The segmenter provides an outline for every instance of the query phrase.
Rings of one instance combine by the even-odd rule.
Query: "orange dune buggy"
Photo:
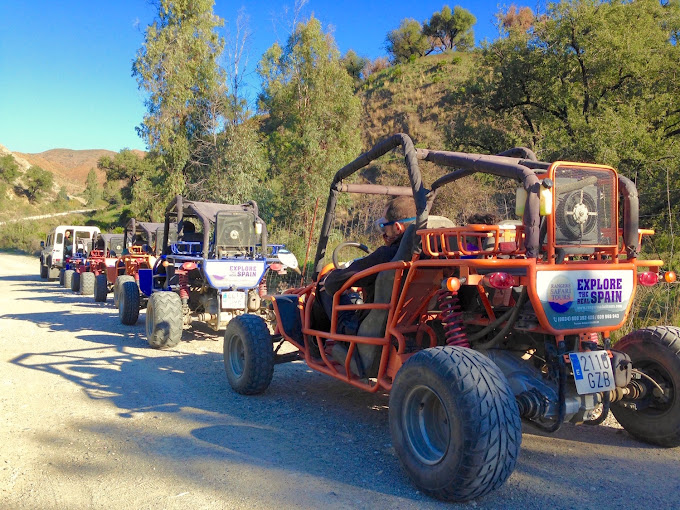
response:
[[[111,271],[115,267],[116,261],[116,252],[120,250],[123,244],[123,235],[111,233],[94,233],[91,241],[87,240],[87,247],[83,257],[74,257],[69,264],[69,269],[65,271],[64,281],[69,283],[73,291],[85,295],[94,295],[96,301],[99,301],[97,293],[97,282],[102,278],[106,278],[107,271]]]
[[[119,320],[126,325],[131,325],[137,322],[140,309],[146,306],[146,299],[139,291],[139,269],[152,269],[157,259],[157,230],[163,228],[163,223],[143,222],[131,218],[126,225],[123,235],[123,246],[115,266],[109,269],[105,278],[98,278],[96,295],[100,296],[102,301],[106,301],[106,294],[109,290],[113,290],[114,304],[119,310]],[[133,282],[137,284],[136,292],[128,292],[127,298],[120,299],[126,281]]]
[[[263,319],[249,315],[237,317],[226,328],[223,359],[231,388],[242,394],[262,393],[271,382],[274,364],[300,356],[311,368],[369,392],[389,391],[389,421],[394,448],[405,470],[420,490],[441,500],[460,501],[475,499],[502,485],[514,469],[521,443],[521,418],[547,431],[555,431],[564,423],[597,423],[611,410],[626,430],[643,441],[662,446],[680,446],[680,328],[658,327],[634,331],[612,347],[609,334],[624,325],[638,284],[653,285],[665,276],[671,282],[674,274],[661,272],[662,261],[637,259],[642,235],[654,233],[638,229],[638,198],[634,183],[607,166],[569,162],[540,162],[530,150],[517,148],[495,156],[415,149],[408,135],[390,137],[339,170],[333,180],[316,255],[316,279],[320,281],[339,192],[413,196],[417,211],[416,225],[408,226],[394,260],[357,273],[333,296],[332,315],[324,322],[315,311],[320,287],[316,282],[273,297],[277,333],[271,336]],[[470,225],[455,227],[446,221],[435,223],[429,213],[441,186],[476,172],[512,179],[519,183],[517,211],[523,219],[520,225]],[[402,147],[411,187],[392,187],[344,182],[355,172],[397,147]],[[374,302],[340,304],[340,296],[368,274],[377,274]],[[425,188],[419,169],[419,159],[455,169]],[[352,311],[362,318],[357,335],[338,334],[338,313]],[[277,354],[281,342],[293,344],[296,354]],[[619,195],[623,203],[623,215],[619,223]]]

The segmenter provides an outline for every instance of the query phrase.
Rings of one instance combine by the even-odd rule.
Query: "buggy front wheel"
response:
[[[91,272],[85,272],[81,274],[80,281],[80,287],[79,291],[81,295],[89,296],[94,294],[95,286],[95,274]]]
[[[95,302],[105,302],[107,298],[108,286],[108,282],[106,274],[103,273],[96,276],[95,282],[94,297]]]
[[[447,501],[463,502],[482,496],[501,486],[513,471],[518,455],[521,442],[521,422],[514,395],[500,369],[490,360],[474,350],[457,347],[436,347],[421,351],[410,358],[397,373],[389,401],[389,423],[394,448],[405,470],[418,488],[429,495]]]
[[[71,281],[71,289],[73,293],[77,293],[81,290],[80,289],[81,274],[77,272],[74,272]]]
[[[177,293],[166,291],[153,292],[148,300],[146,311],[146,322],[145,326],[148,343],[153,348],[158,349],[177,346],[181,339],[183,322],[182,303],[181,299]]]
[[[139,316],[140,302],[140,291],[137,283],[134,279],[131,281],[125,281],[120,284],[118,290],[118,298],[119,318],[122,324],[127,325],[134,325],[137,321]]]
[[[113,294],[114,306],[117,307],[119,306],[119,295],[121,291],[123,283],[127,281],[135,281],[134,277],[130,275],[119,275],[115,280],[113,288]]]
[[[256,315],[245,314],[233,318],[228,324],[226,329],[223,350],[226,375],[230,385],[237,393],[249,395],[262,393],[267,389],[273,377],[274,363],[273,346],[269,330],[264,320]]]
[[[63,286],[68,289],[72,288],[72,282],[75,272],[74,270],[68,269],[64,271]]]

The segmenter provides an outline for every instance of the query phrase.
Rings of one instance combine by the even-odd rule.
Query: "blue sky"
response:
[[[144,141],[137,136],[135,129],[145,114],[144,97],[131,73],[131,64],[144,39],[144,29],[154,19],[155,9],[149,0],[117,0],[109,2],[64,0],[0,0],[0,143],[14,152],[36,153],[55,148],[120,150],[124,148],[146,149]],[[301,11],[304,18],[312,14],[327,28],[332,25],[335,39],[341,54],[352,48],[360,55],[373,59],[386,54],[384,47],[386,34],[408,16],[423,22],[444,5],[460,5],[476,15],[475,35],[477,41],[497,38],[493,15],[504,5],[494,1],[462,1],[454,2],[423,0],[417,2],[398,0],[309,0]],[[240,1],[215,0],[215,13],[224,19],[226,30],[234,26],[239,8],[244,7],[250,18],[251,37],[247,72],[253,73],[249,78],[249,96],[254,98],[257,92],[254,70],[262,53],[276,41],[285,43],[295,0],[274,0]]]

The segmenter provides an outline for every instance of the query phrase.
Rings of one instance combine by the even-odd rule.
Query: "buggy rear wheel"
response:
[[[106,274],[100,274],[96,276],[95,281],[94,298],[95,302],[106,302],[108,289],[108,282]]]
[[[69,290],[72,286],[73,275],[76,273],[73,270],[69,269],[64,271],[64,273],[63,286]]]
[[[80,275],[80,287],[79,291],[81,295],[85,295],[88,296],[94,294],[95,284],[95,277],[94,273],[90,272],[85,272]]]
[[[120,275],[115,279],[113,290],[114,306],[119,307],[119,299],[120,289],[122,288],[122,284],[127,281],[135,281],[134,277],[130,275]]]
[[[80,283],[81,277],[80,273],[74,271],[71,281],[71,288],[72,292],[77,293],[79,292],[80,288]]]
[[[658,326],[633,331],[616,343],[615,348],[628,354],[632,361],[633,367],[654,380],[660,388],[644,377],[634,381],[645,389],[642,396],[635,400],[624,400],[612,403],[611,410],[615,417],[626,431],[642,441],[664,447],[673,447],[680,446],[680,327]]]
[[[176,346],[181,340],[183,322],[182,303],[179,295],[174,292],[165,291],[153,292],[148,300],[146,311],[146,321],[145,326],[148,343],[153,348],[157,349]]]
[[[238,393],[248,395],[259,394],[265,391],[270,384],[273,377],[274,365],[274,359],[273,346],[269,330],[264,320],[258,316],[246,314],[234,318],[227,324],[223,349],[226,375],[232,389]]]
[[[122,324],[127,325],[132,325],[136,323],[139,317],[140,299],[139,288],[137,283],[134,279],[131,281],[125,281],[119,286],[118,299],[119,318]]]
[[[458,347],[436,347],[423,350],[411,357],[398,372],[390,394],[389,407],[389,421],[393,444],[402,465],[417,487],[431,496],[444,500],[462,502],[482,496],[501,486],[513,471],[519,452],[521,441],[521,422],[514,395],[500,369],[490,360],[474,350]]]

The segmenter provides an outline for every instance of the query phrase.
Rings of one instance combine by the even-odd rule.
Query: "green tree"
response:
[[[65,205],[68,201],[69,199],[68,194],[65,188],[64,187],[60,187],[57,197],[57,202],[61,205]]]
[[[224,43],[215,30],[224,23],[213,12],[214,0],[159,0],[157,19],[146,29],[144,45],[138,51],[132,70],[140,88],[149,94],[146,104],[147,112],[142,123],[138,128],[138,133],[146,142],[149,148],[163,157],[166,168],[162,174],[163,186],[169,196],[184,190],[184,174],[190,165],[194,144],[214,130],[222,113],[221,108],[228,103],[224,97],[226,90],[223,86],[224,77],[217,64]]]
[[[102,198],[109,204],[113,206],[117,206],[123,204],[123,200],[121,192],[120,184],[115,181],[106,181],[103,187]]]
[[[0,179],[8,183],[12,183],[16,178],[19,174],[19,167],[11,153],[0,158]]]
[[[155,169],[158,163],[157,159],[150,153],[143,157],[131,150],[127,149],[123,149],[112,157],[106,156],[102,156],[97,163],[97,167],[106,172],[106,179],[107,183],[117,183],[122,180],[122,187],[120,187],[120,193],[124,201],[130,203],[132,199],[132,190],[136,182],[140,180],[148,173]]]
[[[87,200],[87,205],[93,205],[101,199],[102,191],[100,186],[97,180],[97,176],[96,172],[93,167],[88,173],[86,183],[85,196]]]
[[[414,19],[408,18],[402,20],[399,28],[389,32],[386,38],[386,49],[391,59],[395,63],[407,62],[412,55],[417,57],[425,55],[430,47],[430,44],[427,38],[423,33],[421,24]]]
[[[53,182],[53,174],[37,166],[32,166],[25,172],[25,186],[26,194],[31,201],[35,201],[46,192],[52,188]]]
[[[354,50],[350,49],[346,53],[342,58],[341,61],[346,70],[357,85],[364,78],[363,73],[364,69],[368,63],[368,59],[359,56]]]
[[[680,60],[680,48],[672,42],[672,36],[679,24],[679,3],[674,1],[664,5],[655,0],[639,0],[635,2],[583,0],[552,5],[545,17],[535,21],[532,30],[515,30],[486,49],[484,57],[492,70],[486,89],[489,93],[486,104],[493,111],[512,114],[531,138],[531,143],[554,156],[593,160],[630,168],[667,156],[669,130],[673,122],[680,90],[674,71]]]
[[[680,4],[676,1],[661,3],[656,0],[624,1],[573,0],[551,5],[544,16],[530,20],[525,10],[520,21],[515,10],[511,17],[500,15],[503,37],[486,47],[475,78],[466,86],[467,93],[460,99],[461,113],[451,130],[450,142],[455,147],[479,146],[481,140],[489,151],[505,150],[510,145],[524,144],[532,148],[545,160],[567,159],[608,164],[636,180],[639,188],[650,194],[643,202],[647,214],[659,219],[663,211],[667,178],[675,182],[680,176],[680,148],[675,130],[680,120],[678,102],[680,87],[676,72],[680,64],[680,48],[676,42],[680,23]]]
[[[258,133],[258,127],[253,120],[247,120],[237,124],[227,123],[224,132],[219,135],[218,149],[220,154],[219,163],[208,167],[202,175],[198,175],[195,183],[188,185],[188,197],[197,199],[226,203],[242,203],[255,199],[259,188],[265,185],[265,177],[268,166],[267,153]]]
[[[269,150],[272,167],[272,176],[283,182],[281,215],[289,217],[310,214],[316,197],[325,198],[333,174],[358,154],[360,147],[359,119],[360,115],[360,100],[353,95],[352,81],[339,59],[339,54],[331,35],[324,33],[318,20],[312,18],[305,23],[298,23],[283,49],[276,43],[264,55],[257,69],[263,81],[263,91],[260,97],[260,108],[269,114],[265,128],[269,136]]]
[[[474,46],[474,32],[472,27],[477,21],[474,15],[467,10],[455,5],[453,13],[448,5],[445,5],[440,12],[435,12],[428,22],[424,23],[422,30],[424,36],[428,37],[431,45],[431,51],[437,50],[442,51],[457,49],[464,50]]]

